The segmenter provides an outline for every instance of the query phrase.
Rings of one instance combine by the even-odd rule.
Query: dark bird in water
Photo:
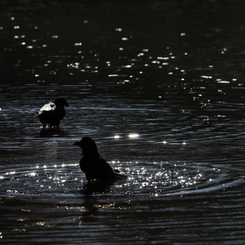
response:
[[[50,102],[44,105],[37,114],[38,119],[39,117],[39,123],[40,121],[43,125],[44,130],[46,128],[46,124],[49,124],[51,128],[55,126],[59,131],[60,120],[62,120],[65,116],[66,114],[64,106],[69,106],[65,98],[61,97],[52,102]]]
[[[81,147],[83,152],[82,157],[80,161],[80,167],[81,169],[85,174],[88,181],[89,182],[94,179],[99,180],[108,181],[112,181],[118,179],[128,177],[126,176],[121,174],[120,175],[118,170],[113,170],[113,169],[109,163],[102,157],[100,155],[97,149],[96,142],[89,137],[83,137],[81,141],[76,142],[73,144]]]

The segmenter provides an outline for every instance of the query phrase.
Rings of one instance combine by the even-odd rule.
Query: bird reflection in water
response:
[[[81,191],[80,189],[80,193],[84,194],[88,196],[89,196],[95,193],[106,193],[110,191],[110,186],[115,182],[113,181],[109,181],[97,180],[93,180],[89,182],[88,182],[83,185]]]
[[[82,205],[83,209],[83,216],[91,216],[89,217],[95,216],[99,209],[107,209],[122,210],[126,210],[130,209],[131,205],[135,205],[139,203],[128,201],[124,202],[103,202],[105,201],[103,195],[102,197],[102,201],[100,201],[100,199],[97,194],[104,194],[109,192],[110,190],[110,186],[114,183],[112,182],[108,182],[97,180],[95,180],[85,184],[80,192],[81,194],[85,194],[85,196],[83,199],[84,201]],[[97,195],[92,195],[95,194]]]
[[[67,135],[67,131],[63,129],[51,128],[42,128],[39,133],[39,136],[42,137],[60,137],[58,136],[62,137]]]
[[[112,182],[108,182],[100,180],[94,180],[89,182],[88,182],[83,185],[81,191],[80,189],[80,193],[84,195],[84,199],[83,206],[84,207],[83,216],[95,216],[99,208],[99,205],[98,198],[97,198],[92,194],[97,194],[99,193],[104,194],[109,192],[110,190],[110,186],[114,183]]]

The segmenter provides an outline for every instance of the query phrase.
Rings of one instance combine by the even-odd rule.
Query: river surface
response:
[[[112,1],[23,1],[2,1],[0,13],[0,152],[1,156],[0,169],[0,243],[8,244],[178,244],[245,244],[245,144],[245,127],[244,123],[245,103],[245,4],[241,1],[185,1],[126,1],[116,3]],[[112,166],[129,177],[110,184],[95,182],[88,185],[84,175],[79,168],[81,150],[72,144],[84,136],[90,136],[96,141],[100,154],[108,160]],[[61,131],[43,131],[35,115],[43,105],[60,96],[65,96],[69,104],[66,117],[61,123]]]

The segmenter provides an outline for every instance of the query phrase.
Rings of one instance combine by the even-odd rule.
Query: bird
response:
[[[41,108],[37,114],[38,119],[39,117],[39,122],[42,123],[44,129],[46,128],[46,124],[49,124],[50,128],[55,127],[53,126],[57,127],[58,130],[60,130],[59,126],[60,124],[60,120],[61,120],[65,117],[66,113],[64,106],[68,107],[69,106],[65,98],[61,97],[60,97],[55,100],[46,104]]]
[[[88,183],[92,180],[113,181],[117,179],[125,178],[128,176],[121,174],[120,174],[118,170],[114,170],[108,162],[99,154],[95,141],[90,137],[87,136],[82,138],[82,140],[75,142],[74,145],[81,147],[82,151],[83,151],[81,160],[80,161],[80,167],[82,171],[83,173],[84,171]]]

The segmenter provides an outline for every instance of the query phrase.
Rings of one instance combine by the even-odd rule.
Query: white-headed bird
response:
[[[61,97],[52,102],[50,102],[44,105],[37,114],[37,116],[42,124],[44,129],[45,129],[47,124],[51,127],[49,128],[56,127],[59,129],[60,121],[61,120],[65,117],[66,113],[64,106],[69,106],[65,98]]]

